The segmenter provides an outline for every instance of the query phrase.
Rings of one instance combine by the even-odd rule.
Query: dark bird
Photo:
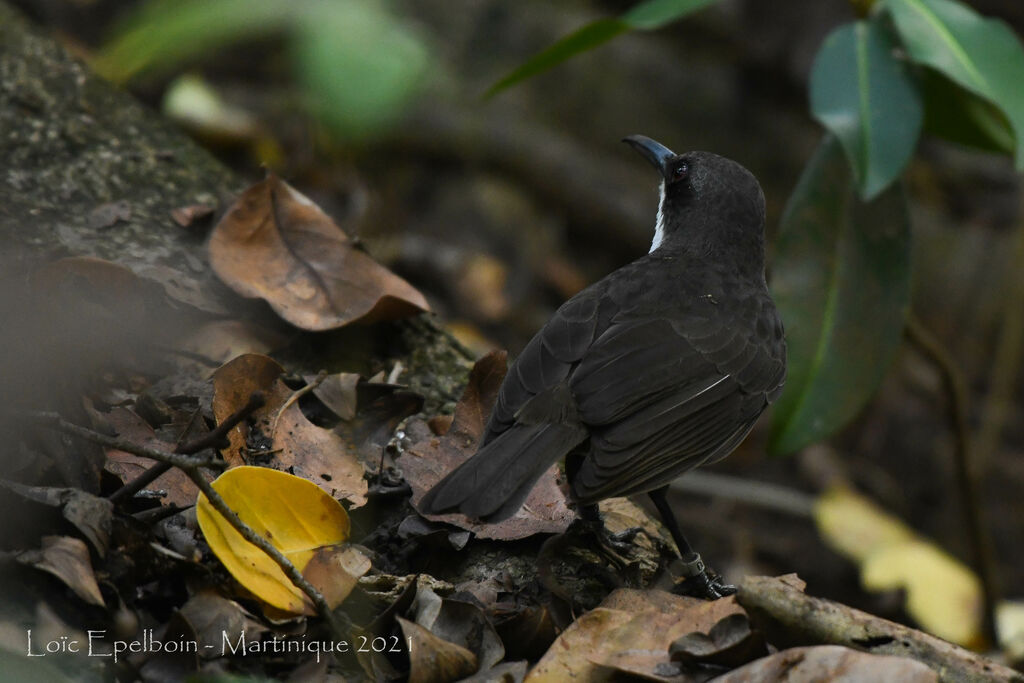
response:
[[[624,139],[655,166],[661,176],[661,193],[654,238],[649,253],[617,270],[568,300],[532,339],[509,369],[476,454],[451,472],[427,493],[418,506],[423,513],[436,514],[454,510],[487,521],[499,521],[515,514],[540,476],[555,462],[565,457],[570,496],[582,518],[596,519],[596,503],[605,498],[648,492],[675,541],[696,592],[712,599],[734,591],[707,568],[684,537],[665,497],[669,483],[687,470],[723,459],[741,443],[765,408],[780,395],[785,378],[786,357],[783,327],[767,288],[764,273],[764,197],[756,178],[738,163],[705,151],[677,154],[646,136],[631,136]]]

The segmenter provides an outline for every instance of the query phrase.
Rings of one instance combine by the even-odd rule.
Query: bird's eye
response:
[[[684,162],[680,162],[673,167],[672,172],[672,180],[677,181],[684,180],[689,175],[689,166]]]

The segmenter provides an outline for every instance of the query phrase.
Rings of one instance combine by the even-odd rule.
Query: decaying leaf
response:
[[[570,680],[604,681],[613,679],[618,670],[655,678],[661,677],[659,669],[678,673],[678,666],[669,661],[669,646],[674,640],[693,632],[708,632],[726,616],[744,613],[732,597],[710,602],[653,590],[618,589],[608,596],[601,606],[583,615],[562,633],[525,680],[531,683]]]
[[[179,349],[199,355],[216,363],[224,363],[243,354],[265,354],[283,346],[287,340],[284,334],[257,325],[253,322],[241,320],[215,320],[207,323],[198,328],[179,343]]]
[[[792,648],[755,661],[715,679],[716,683],[791,683],[819,681],[841,681],[845,683],[877,683],[881,681],[899,681],[903,683],[935,683],[939,680],[937,673],[925,665],[909,658],[865,653],[836,645]]]
[[[820,532],[828,544],[860,565],[862,583],[867,590],[882,591],[901,588],[907,591],[906,609],[925,630],[963,646],[977,645],[981,639],[982,601],[980,581],[966,566],[864,497],[842,485],[834,485],[817,500],[813,513]]]
[[[326,377],[313,389],[313,393],[336,415],[343,420],[350,420],[355,417],[357,406],[357,385],[360,379],[359,375],[355,373],[335,373]],[[310,382],[313,378],[307,376],[306,381]]]
[[[258,640],[261,633],[267,629],[262,625],[238,603],[209,591],[203,591],[190,598],[179,610],[180,615],[187,620],[196,636],[200,656],[207,659],[220,657],[225,636],[236,642],[241,634],[245,634],[246,640]]]
[[[103,607],[105,603],[96,580],[89,556],[89,550],[85,543],[79,539],[65,536],[43,536],[41,550],[24,551],[16,556],[18,561],[46,572],[56,577],[69,587],[75,594],[87,603]]]
[[[425,628],[413,622],[397,617],[404,636],[409,644],[410,671],[408,679],[409,683],[444,683],[461,679],[475,672],[478,668],[477,657],[465,648],[438,637]]]
[[[108,500],[74,488],[34,487],[0,479],[0,487],[22,498],[48,506],[61,509],[63,517],[85,536],[100,557],[104,557],[109,546],[112,523],[113,504]]]
[[[426,438],[410,447],[399,463],[413,492],[412,503],[415,508],[429,489],[451,470],[473,454],[490,413],[506,370],[506,352],[495,351],[476,362],[472,370],[465,390],[456,407],[452,424],[443,436]],[[509,540],[520,539],[539,533],[560,533],[568,527],[574,517],[558,484],[559,474],[557,466],[552,466],[540,479],[523,506],[513,517],[495,524],[485,524],[456,513],[425,516],[430,520],[447,522],[473,532],[482,539]]]
[[[224,473],[211,484],[234,512],[257,533],[265,537],[301,571],[305,569],[318,548],[340,544],[347,539],[349,532],[348,515],[339,503],[314,484],[306,479],[268,468],[256,467],[236,467]],[[294,614],[315,614],[315,609],[308,597],[289,580],[278,565],[260,549],[250,543],[215,510],[204,495],[200,494],[196,504],[197,519],[209,546],[237,581],[263,601],[276,608]]]
[[[164,442],[159,439],[151,426],[135,413],[126,408],[116,407],[104,416],[106,421],[117,431],[118,435],[138,445],[158,448],[167,452],[173,452],[175,448],[174,444]],[[191,506],[194,502],[197,490],[195,485],[180,469],[172,468],[150,483],[147,488],[152,491],[160,491],[164,493],[161,504],[183,507]],[[157,463],[153,460],[115,449],[106,449],[106,457],[105,470],[116,476],[124,483],[131,482]],[[210,475],[203,473],[209,480]]]
[[[358,547],[342,544],[335,546],[329,546],[318,548],[303,570],[303,576],[323,595],[329,606],[333,608],[342,603],[356,586],[359,578],[368,572],[371,567],[371,561]]]
[[[440,597],[431,588],[424,584],[418,585],[413,607],[415,614],[415,622],[438,637],[465,648],[474,654],[481,672],[488,670],[504,658],[505,650],[501,640],[489,619],[477,605],[461,600]]]
[[[231,465],[256,463],[287,471],[315,482],[334,496],[345,498],[355,506],[364,505],[368,486],[358,457],[339,435],[311,423],[302,413],[297,401],[291,401],[293,393],[279,378],[284,369],[271,358],[257,354],[245,354],[225,364],[213,374],[214,390],[213,408],[216,419],[221,421],[244,406],[254,391],[263,392],[266,404],[254,413],[250,424],[242,422],[228,434],[230,445],[223,455]],[[260,448],[252,450],[249,443],[254,439],[260,441]]]
[[[319,331],[333,329],[356,321],[367,322],[405,317],[430,309],[422,294],[361,251],[341,229],[309,199],[272,174],[245,191],[215,227],[209,245],[211,265],[218,276],[243,297],[264,298],[281,317],[300,328]]]

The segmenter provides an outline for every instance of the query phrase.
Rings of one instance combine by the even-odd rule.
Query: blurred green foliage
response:
[[[150,0],[123,22],[93,64],[98,71],[118,83],[143,75],[164,73],[186,62],[237,42],[271,35],[283,37],[292,56],[297,80],[304,86],[306,100],[315,114],[342,138],[351,139],[372,135],[396,119],[419,89],[429,61],[429,53],[422,40],[376,0]]]

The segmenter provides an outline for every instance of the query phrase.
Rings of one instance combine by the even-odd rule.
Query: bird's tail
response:
[[[548,424],[516,424],[482,447],[478,452],[447,475],[427,493],[417,506],[424,514],[440,514],[456,510],[470,517],[495,522],[511,517],[523,503],[536,482],[550,466],[585,438],[587,432],[580,425]]]

